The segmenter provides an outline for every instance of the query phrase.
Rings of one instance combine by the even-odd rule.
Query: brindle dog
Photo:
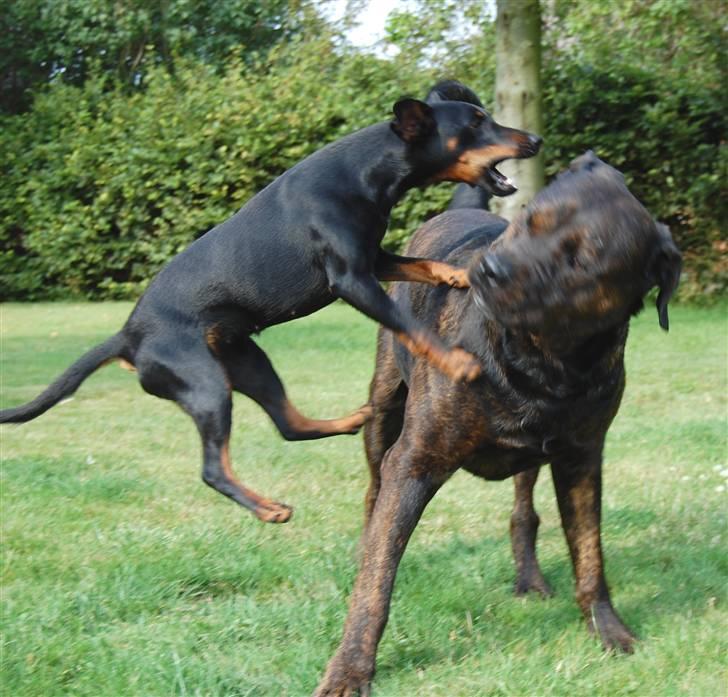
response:
[[[600,538],[601,473],[604,438],[619,406],[625,384],[624,351],[630,317],[641,309],[645,294],[655,285],[660,326],[668,328],[667,302],[678,284],[682,259],[666,227],[656,222],[629,192],[620,173],[588,152],[538,195],[510,226],[501,218],[477,209],[450,210],[423,226],[413,237],[408,254],[442,260],[458,267],[470,261],[470,292],[397,283],[391,290],[393,299],[437,331],[451,345],[458,345],[480,358],[484,372],[475,382],[454,384],[423,360],[406,353],[387,330],[380,330],[376,370],[370,389],[375,416],[365,428],[365,442],[372,480],[366,496],[366,524],[362,539],[362,558],[341,643],[315,695],[369,694],[377,646],[385,626],[396,570],[409,538],[428,501],[459,467],[488,480],[516,476],[518,504],[512,519],[512,537],[518,572],[516,591],[548,591],[534,554],[537,519],[530,494],[540,466],[549,462],[576,579],[576,598],[589,626],[607,648],[631,651],[634,637],[613,608],[604,574]]]

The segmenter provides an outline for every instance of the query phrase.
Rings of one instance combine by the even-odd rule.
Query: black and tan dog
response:
[[[548,591],[535,558],[536,516],[530,494],[540,465],[550,463],[560,511],[576,577],[576,599],[588,623],[606,647],[630,651],[634,638],[613,608],[604,575],[600,539],[601,466],[604,438],[619,406],[625,382],[623,355],[630,317],[640,310],[646,292],[656,285],[660,326],[668,329],[667,303],[679,280],[681,258],[666,227],[656,222],[626,188],[621,174],[588,152],[539,195],[509,227],[503,219],[477,209],[450,210],[423,226],[413,238],[408,253],[436,258],[457,265],[476,259],[470,270],[471,288],[467,294],[442,289],[394,284],[391,298],[433,328],[446,340],[480,357],[484,372],[475,382],[455,384],[396,344],[390,332],[380,330],[376,368],[370,395],[375,417],[365,426],[365,443],[372,479],[366,499],[366,526],[362,538],[362,557],[342,640],[315,695],[369,694],[378,642],[385,626],[396,570],[409,538],[428,501],[459,467],[488,480],[517,476],[517,503],[512,519],[512,537],[518,572],[516,591]]]
[[[409,351],[424,356],[452,379],[473,379],[481,370],[476,359],[459,348],[448,348],[436,335],[399,308],[380,286],[378,280],[414,281],[455,286],[467,286],[466,271],[423,259],[393,256],[380,248],[392,207],[409,189],[440,181],[468,182],[501,197],[516,191],[511,182],[494,168],[502,159],[531,157],[540,149],[540,137],[499,125],[477,104],[451,99],[431,103],[405,98],[394,105],[394,120],[368,127],[323,148],[284,173],[225,222],[208,232],[177,256],[156,276],[120,332],[85,354],[39,396],[25,405],[0,411],[0,422],[23,422],[35,418],[75,391],[89,374],[115,357],[136,368],[143,388],[151,394],[174,401],[194,419],[203,443],[203,481],[268,522],[285,522],[291,515],[290,507],[262,497],[241,484],[232,474],[229,451],[233,390],[249,396],[266,411],[286,440],[303,440],[357,432],[371,412],[368,406],[343,419],[312,420],[299,413],[287,398],[281,382],[265,354],[250,337],[261,329],[310,314],[339,298],[396,332]],[[449,83],[444,91],[452,96],[456,85],[467,95],[471,92],[457,83]]]

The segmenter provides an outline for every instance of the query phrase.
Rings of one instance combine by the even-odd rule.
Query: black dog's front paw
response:
[[[359,432],[363,425],[373,417],[374,411],[372,405],[367,403],[357,410],[351,415],[351,426],[348,432],[351,434],[355,434]]]
[[[466,289],[470,288],[470,281],[468,273],[466,269],[461,269],[453,268],[447,279],[447,284],[451,287],[461,289]]]

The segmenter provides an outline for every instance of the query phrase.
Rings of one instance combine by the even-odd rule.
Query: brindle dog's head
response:
[[[620,172],[600,160],[590,151],[573,161],[568,169],[537,195],[485,254],[476,261],[469,273],[475,300],[488,316],[507,327],[522,329],[567,345],[617,325],[641,309],[644,295],[654,286],[658,286],[657,306],[660,326],[668,330],[667,304],[678,284],[682,259],[666,226],[654,221],[648,212],[629,191]]]

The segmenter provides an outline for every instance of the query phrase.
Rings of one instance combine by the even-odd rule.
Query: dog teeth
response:
[[[515,185],[511,178],[506,176],[504,181],[506,185],[512,186],[516,186]]]

